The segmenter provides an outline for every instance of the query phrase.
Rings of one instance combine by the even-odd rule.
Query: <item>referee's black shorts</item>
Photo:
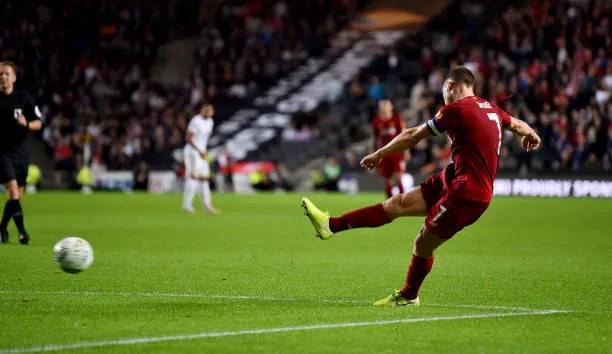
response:
[[[0,153],[0,184],[5,184],[10,181],[15,179],[19,187],[25,186],[28,172],[28,166],[29,164],[27,156],[23,156],[22,154],[4,153]]]

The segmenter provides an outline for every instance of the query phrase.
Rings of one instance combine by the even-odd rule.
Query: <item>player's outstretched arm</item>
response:
[[[416,145],[420,141],[425,138],[432,137],[431,133],[424,123],[419,126],[406,129],[386,145],[367,156],[361,161],[361,166],[365,168],[371,169],[377,166],[381,159],[385,156],[395,153],[404,151]]]
[[[506,129],[512,132],[516,135],[522,137],[521,143],[525,150],[530,151],[536,150],[540,146],[541,140],[533,128],[532,128],[526,123],[519,119],[511,118],[511,123]]]

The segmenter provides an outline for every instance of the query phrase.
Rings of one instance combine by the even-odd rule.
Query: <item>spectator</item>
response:
[[[379,78],[376,76],[372,76],[370,84],[368,88],[368,96],[371,101],[375,103],[376,103],[382,99],[385,98],[385,89]]]
[[[341,166],[337,162],[335,158],[329,157],[323,167],[321,173],[320,177],[316,180],[314,186],[315,190],[338,191],[338,182],[340,175],[342,171]]]
[[[293,191],[294,188],[291,175],[289,171],[286,167],[282,162],[277,162],[275,165],[274,170],[271,171],[270,176],[270,180],[274,186],[274,188],[278,190],[289,191]]]
[[[145,161],[141,161],[134,170],[134,175],[133,177],[134,181],[134,185],[133,189],[136,191],[147,191],[149,183],[149,172],[148,167]]]
[[[363,170],[359,163],[360,163],[356,153],[354,151],[350,150],[345,153],[345,158],[341,168],[343,173],[357,173],[362,171]]]

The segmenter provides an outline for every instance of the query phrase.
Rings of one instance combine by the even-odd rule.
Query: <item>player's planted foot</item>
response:
[[[211,206],[212,207],[206,207],[202,210],[207,213],[211,213],[216,215],[220,215],[222,213],[219,210]]]
[[[183,207],[183,211],[184,211],[190,214],[195,214],[196,212],[196,210],[191,207]]]
[[[326,212],[324,212],[319,209],[307,198],[302,198],[301,205],[305,211],[305,215],[309,218],[316,231],[316,235],[315,236],[323,240],[331,238],[334,234],[331,230],[329,224],[330,215]]]
[[[405,298],[399,290],[396,290],[393,294],[389,296],[374,303],[375,306],[389,306],[393,307],[402,306],[412,305],[416,306],[420,304],[420,300],[417,296],[415,299],[409,299]]]
[[[25,234],[20,234],[19,238],[19,242],[24,245],[28,245],[30,241],[30,239],[29,235]]]
[[[0,243],[8,243],[9,241],[9,234],[7,230],[5,229],[0,229]]]

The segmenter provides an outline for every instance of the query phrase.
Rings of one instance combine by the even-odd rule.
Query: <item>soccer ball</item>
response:
[[[54,249],[54,259],[56,264],[64,271],[68,273],[78,273],[87,269],[92,264],[94,256],[93,253],[93,249],[87,241],[78,237],[66,237],[55,244]]]

